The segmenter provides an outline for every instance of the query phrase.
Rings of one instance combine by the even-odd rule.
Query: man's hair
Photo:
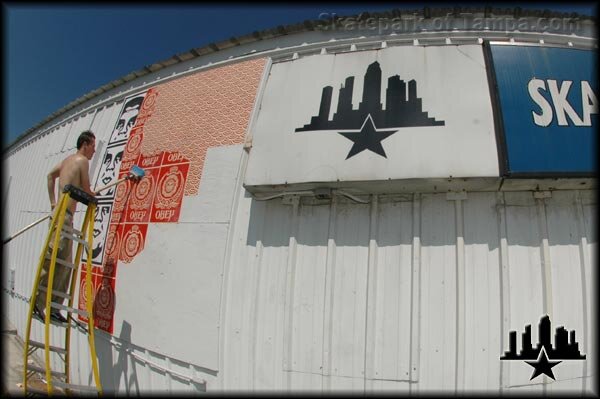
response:
[[[87,144],[91,143],[95,138],[95,136],[92,132],[88,130],[81,133],[77,141],[77,149],[79,150],[85,142],[86,145]]]

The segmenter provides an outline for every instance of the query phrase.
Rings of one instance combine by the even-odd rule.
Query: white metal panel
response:
[[[386,380],[374,380],[367,384],[366,392],[370,394],[376,394],[380,393],[389,394],[393,394],[399,392],[410,392],[410,383],[404,381]]]
[[[322,392],[323,375],[319,374],[307,373],[285,371],[290,382],[289,387],[289,391],[306,391],[312,393],[318,393]]]
[[[69,120],[64,122],[58,126],[54,128],[48,133],[51,138],[46,147],[47,155],[50,156],[61,153],[67,137],[68,137],[73,127],[73,120]]]
[[[467,193],[463,199],[442,194],[417,196],[373,197],[371,204],[357,204],[338,196],[329,204],[313,205],[306,201],[254,201],[247,197],[240,200],[230,267],[224,333],[223,386],[238,389],[355,390],[368,392],[388,389],[415,392],[437,391],[540,392],[542,377],[530,382],[532,368],[523,361],[501,361],[511,329],[523,333],[526,324],[532,324],[532,343],[538,342],[537,327],[545,300],[541,259],[543,248],[539,217],[548,225],[550,256],[575,256],[556,242],[553,232],[565,216],[579,230],[567,229],[564,237],[573,236],[576,242],[595,240],[588,229],[574,221],[573,200],[579,194],[593,213],[596,205],[585,193],[565,192],[539,201],[547,210],[539,214],[539,206],[531,192],[512,193]],[[584,361],[575,366],[579,379],[566,367],[556,370],[557,382],[553,389],[585,389],[581,377]],[[570,287],[557,287],[561,280],[552,274],[553,301],[581,289],[586,280],[574,279]],[[582,309],[569,316],[578,320],[570,329],[577,329],[580,346],[591,339],[583,336],[583,320],[591,321],[591,312]],[[581,263],[571,260],[567,269],[581,270]],[[419,275],[411,277],[414,260],[418,261]],[[278,347],[271,342],[283,342],[281,356],[273,352]],[[292,274],[287,280],[280,275],[285,270]],[[285,312],[277,302],[277,298],[285,303]],[[503,258],[509,269],[503,270]],[[412,312],[418,313],[413,324]],[[412,345],[418,345],[414,356]]]
[[[596,320],[589,316],[593,311],[598,300],[598,273],[597,268],[598,256],[597,215],[597,193],[593,191],[580,191],[580,198],[576,200],[580,230],[580,248],[585,269],[584,282],[582,288],[583,299],[586,306],[586,316],[584,333],[587,338],[581,347],[585,353],[593,354],[597,353],[597,337]],[[586,360],[586,364],[584,369],[585,375],[595,376],[597,369],[597,361],[591,360]],[[584,386],[590,387],[591,379],[584,381]]]
[[[465,272],[464,290],[465,294],[465,313],[464,338],[464,387],[470,390],[498,390],[500,386],[500,362],[489,360],[502,351],[502,336],[501,297],[499,230],[490,226],[498,226],[499,222],[495,193],[468,193],[468,198],[462,201],[464,218]]]
[[[325,295],[325,286],[327,267],[327,244],[329,233],[330,208],[328,204],[323,206],[301,207],[298,224],[297,237],[297,251],[295,265],[295,271],[292,282],[293,292],[293,302],[285,311],[291,311],[292,323],[288,339],[291,352],[286,370],[293,370],[298,372],[289,374],[293,377],[291,388],[295,386],[296,380],[304,376],[314,382],[313,376],[316,374],[319,390],[321,386],[321,375],[323,371],[323,339]]]
[[[224,223],[229,223],[232,203],[236,188],[236,181],[242,150],[242,145],[231,145],[233,146],[212,147],[207,150],[205,161],[202,171],[202,176],[197,196],[187,196],[183,199],[179,217],[179,221],[185,223],[201,222]]]
[[[590,342],[587,332],[586,314],[593,304],[587,303],[585,281],[585,263],[582,258],[581,237],[580,233],[584,227],[579,225],[584,221],[577,217],[576,191],[553,193],[551,198],[545,199],[545,204],[550,252],[553,306],[551,319],[552,323],[552,331],[559,326],[564,326],[567,331],[576,330],[576,340]],[[577,379],[588,375],[586,367],[590,360],[584,361],[563,361],[557,381],[560,388],[572,390],[581,388],[581,382]],[[594,353],[587,353],[588,358],[593,357]]]
[[[224,333],[222,386],[245,390],[252,389],[250,374],[250,350],[252,346],[250,339],[250,322],[254,316],[251,310],[257,264],[254,260],[260,256],[260,241],[253,240],[254,245],[245,245],[251,236],[256,236],[256,230],[261,228],[263,218],[256,215],[259,211],[264,212],[265,202],[253,203],[248,197],[240,199],[237,215],[244,227],[234,229],[235,233],[232,244],[230,262],[228,273],[227,290],[224,294],[224,312],[223,329]],[[249,226],[251,208],[253,216],[253,224]]]
[[[227,226],[215,224],[156,224],[149,226],[145,248],[130,264],[119,264],[115,286],[116,302],[114,317],[114,334],[118,335],[127,323],[131,325],[131,342],[159,352],[165,351],[175,358],[191,362],[195,359],[201,360],[204,367],[216,370],[217,358],[217,336],[218,296],[220,285],[220,274],[227,230]],[[194,337],[201,337],[204,344],[191,346],[187,343]],[[135,327],[151,324],[152,329]]]
[[[374,337],[373,350],[373,364],[372,369],[367,363],[367,377],[380,380],[408,381],[410,377],[410,354],[411,331],[410,319],[412,304],[412,296],[411,277],[413,264],[412,259],[413,216],[412,195],[409,201],[382,203],[378,204],[377,227],[376,241],[377,247],[376,263],[374,269],[377,274],[368,278],[376,280],[375,290],[374,323],[367,326],[369,334]]]
[[[254,389],[276,389],[282,386],[284,378],[282,365],[283,361],[284,305],[287,258],[289,254],[288,248],[291,223],[291,214],[288,207],[282,207],[271,202],[266,205],[263,224],[263,234],[259,237],[249,237],[249,244],[256,240],[261,242],[261,250],[254,288],[253,308],[255,317],[252,322],[251,331],[254,340],[251,356],[254,362]]]
[[[508,330],[516,330],[521,343],[521,334],[524,330],[524,326],[531,325],[531,333],[532,343],[538,342],[538,334],[537,323],[542,315],[547,311],[544,296],[544,282],[542,272],[541,248],[542,238],[540,232],[538,214],[533,196],[531,192],[504,193],[506,208],[506,225],[508,245],[508,255],[510,290],[509,298],[510,304],[510,322]],[[530,378],[523,363],[510,361],[508,386],[521,386],[530,384]]]
[[[96,114],[95,110],[82,115],[81,115],[73,120],[69,121],[70,128],[68,134],[65,135],[63,144],[59,151],[62,153],[72,153],[76,151],[77,138],[84,130],[89,130],[94,120]]]
[[[399,47],[331,55],[316,55],[273,65],[265,89],[256,123],[252,129],[252,143],[245,180],[248,189],[252,190],[253,186],[292,183],[403,179],[425,177],[429,178],[479,176],[498,176],[498,162],[488,84],[481,46],[418,47]],[[385,109],[388,78],[396,75],[407,84],[412,80],[416,81],[417,109],[445,125],[426,125],[433,122],[387,122],[386,129],[397,131],[382,142],[385,156],[368,149],[349,157],[354,142],[338,133],[354,131],[357,135],[364,123],[371,123],[367,115],[343,127],[316,124],[306,131],[295,131],[309,124],[321,111],[323,118],[334,122],[338,111],[338,90],[341,85],[351,86],[345,79],[353,75],[352,112],[358,112],[364,90],[363,80],[368,69],[376,63],[380,69],[380,103]],[[330,107],[320,106],[324,87],[329,87],[332,93]],[[379,134],[385,124],[373,114],[380,126],[375,126]],[[367,84],[370,91],[378,84]],[[456,96],[463,92],[468,92],[469,96]],[[410,126],[391,127],[403,123]]]
[[[421,208],[421,244],[421,288],[422,292],[420,337],[421,351],[418,390],[455,390],[457,323],[456,272],[454,204],[446,200],[444,194],[423,196]]]
[[[325,334],[331,334],[331,376],[364,378],[365,335],[366,299],[368,256],[369,226],[369,206],[340,203],[337,207],[335,234],[335,260],[333,272],[332,294],[333,298],[331,312],[332,316],[331,330]]]

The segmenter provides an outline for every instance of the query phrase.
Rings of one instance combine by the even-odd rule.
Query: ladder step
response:
[[[39,395],[48,396],[48,392],[49,391],[40,389],[29,387],[27,387],[27,393],[30,394],[35,394]]]
[[[88,392],[98,393],[98,391],[97,387],[93,386],[79,385],[71,384],[60,381],[52,381],[53,385],[60,388],[67,389],[75,391]]]
[[[60,322],[51,318],[50,319],[50,324],[57,326],[66,327],[68,324],[65,322]],[[37,314],[33,314],[31,318],[39,321],[43,323],[45,323],[45,319],[40,318]]]
[[[66,349],[50,345],[49,350],[57,353],[64,354],[62,355],[67,354],[67,353]],[[44,343],[39,342],[30,340],[28,345],[38,348],[44,349],[45,347]]]
[[[42,367],[27,364],[27,369],[29,370],[39,372],[45,375],[46,371],[46,369]],[[54,376],[62,378],[66,378],[66,374],[64,372],[60,372],[52,370],[51,371],[51,375]]]
[[[70,313],[75,313],[87,318],[88,317],[88,313],[87,311],[74,308],[60,304],[53,302],[51,302],[51,307],[56,309],[65,310]]]
[[[53,289],[52,294],[66,299],[70,299],[71,297],[71,295],[61,292],[54,290]],[[47,292],[47,287],[41,286],[39,286],[39,290],[42,291]]]
[[[75,268],[75,265],[72,263],[67,262],[57,257],[56,259],[56,263],[57,263],[70,268],[73,269]],[[45,258],[45,259],[49,260],[53,259],[52,258],[51,254],[47,254]]]
[[[82,239],[84,239],[84,236],[82,232],[78,230],[71,227],[72,226],[63,225],[63,226],[62,230],[67,233],[70,234],[72,234]]]
[[[75,241],[82,244],[88,248],[88,244],[87,241],[79,237],[75,236],[71,234],[68,234],[63,231],[61,231],[61,237],[66,238],[70,240]]]

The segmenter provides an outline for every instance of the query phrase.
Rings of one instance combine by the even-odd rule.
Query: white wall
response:
[[[371,197],[371,204],[358,204],[342,197],[330,203],[290,205],[279,199],[259,201],[243,196],[238,210],[226,291],[222,388],[249,390],[357,390],[363,392],[391,389],[409,392],[481,390],[491,392],[531,389],[535,391],[567,389],[579,392],[590,387],[593,357],[592,294],[595,290],[589,278],[597,243],[591,229],[596,205],[590,191],[557,191],[549,198],[536,200],[531,192],[469,192],[464,200],[449,199],[445,194],[423,194]],[[542,378],[530,381],[532,368],[522,361],[499,361],[508,347],[509,330],[524,331],[525,324],[532,324],[532,341],[537,343],[537,326],[541,315],[549,313],[554,327],[561,325],[576,331],[580,349],[589,357],[584,361],[565,361],[554,369],[557,381],[547,380],[548,386],[540,385]],[[544,265],[550,265],[551,275],[544,272]]]

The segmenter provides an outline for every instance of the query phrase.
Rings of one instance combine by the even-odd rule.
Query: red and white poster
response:
[[[95,183],[96,188],[127,176],[134,165],[143,169],[146,175],[140,180],[128,179],[101,194],[94,226],[94,239],[92,281],[96,327],[112,334],[116,296],[114,291],[117,265],[130,266],[146,245],[151,223],[178,223],[184,197],[197,195],[207,150],[212,147],[241,144],[245,136],[250,115],[253,109],[256,93],[265,65],[265,59],[258,59],[194,74],[167,82],[125,99],[111,135]],[[84,310],[87,299],[83,288],[87,271],[83,265],[81,269],[79,307]]]

